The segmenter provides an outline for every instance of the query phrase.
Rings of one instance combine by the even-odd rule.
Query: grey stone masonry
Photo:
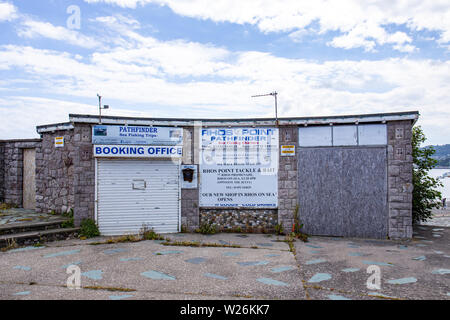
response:
[[[5,167],[4,154],[5,150],[4,143],[0,143],[0,202],[4,202],[5,175]]]
[[[74,221],[76,226],[79,226],[82,220],[86,218],[94,219],[95,197],[95,161],[93,156],[92,133],[91,125],[87,124],[77,124],[74,128],[74,133],[73,140],[76,145],[73,159],[74,167],[73,179],[74,191]]]
[[[54,212],[59,214],[69,212],[74,206],[73,181],[75,147],[73,130],[61,130],[42,135],[42,144],[36,151],[36,211],[42,213],[47,213]],[[64,147],[55,147],[55,137],[64,137]]]
[[[199,227],[199,188],[195,189],[181,189],[181,225],[189,231],[193,231]],[[182,164],[194,164],[194,128],[184,128],[183,137],[183,153]]]
[[[297,166],[298,160],[298,126],[284,126],[279,128],[279,138],[280,152],[283,145],[295,145],[295,156],[280,156],[279,159],[278,184],[278,223],[282,225],[285,231],[291,230],[294,222],[293,216],[298,202],[298,170]]]
[[[201,223],[206,223],[215,224],[219,230],[225,231],[246,232],[255,232],[260,233],[269,232],[273,232],[274,228],[277,223],[277,214],[276,209],[206,209],[202,208],[200,211],[200,219]]]
[[[6,140],[0,141],[0,149],[1,153],[0,160],[0,201],[18,206],[22,206],[23,188],[23,149],[39,148],[41,141],[40,139],[28,139],[24,140]]]
[[[403,239],[412,238],[412,193],[413,189],[412,176],[413,165],[412,150],[412,125],[411,121],[396,121],[394,122],[388,122],[387,128],[388,142],[388,195],[389,217],[389,238],[394,239]]]
[[[63,213],[73,209],[75,226],[79,226],[81,222],[84,218],[94,218],[95,195],[95,161],[93,155],[92,146],[91,125],[85,124],[77,124],[73,129],[42,133],[42,148],[37,150],[36,159],[36,178],[37,190],[36,199],[38,212],[50,212]],[[64,146],[57,148],[54,146],[55,137],[64,137]]]

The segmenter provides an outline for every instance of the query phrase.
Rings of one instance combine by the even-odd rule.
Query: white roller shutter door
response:
[[[104,159],[98,159],[97,170],[97,199],[98,203],[97,212],[98,225],[102,235],[138,234],[144,224],[160,233],[179,232],[179,165],[171,161],[148,160]]]

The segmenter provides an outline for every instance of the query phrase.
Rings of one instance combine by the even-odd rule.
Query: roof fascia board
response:
[[[178,119],[145,119],[121,117],[113,118],[108,118],[102,117],[102,124],[109,125],[131,125],[166,126],[193,126],[199,124],[203,126],[253,126],[257,125],[262,126],[271,126],[275,125],[275,119],[257,119],[253,120],[249,119],[215,119],[188,119],[184,120]],[[416,112],[409,113],[370,115],[341,116],[325,117],[297,118],[278,118],[278,125],[312,125],[331,124],[362,123],[381,122],[394,121],[411,120],[415,123],[420,115]],[[98,124],[98,116],[76,115],[70,114],[70,121],[73,123],[83,123]]]
[[[37,133],[41,134],[41,133],[58,131],[65,130],[70,130],[74,128],[74,125],[71,123],[66,123],[62,124],[57,124],[40,126],[36,127],[36,129]]]

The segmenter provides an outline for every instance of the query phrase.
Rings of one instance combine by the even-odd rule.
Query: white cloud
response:
[[[394,45],[393,48],[394,49],[398,51],[407,53],[411,53],[418,50],[415,46],[406,44],[407,45],[397,44],[399,45]]]
[[[0,99],[0,114],[2,114],[2,124],[0,127],[0,136],[3,139],[14,139],[40,137],[36,131],[36,125],[67,122],[69,113],[88,114],[98,114],[98,109],[95,104],[91,105],[54,99],[36,97],[18,96],[7,96]],[[136,117],[151,116],[151,113],[145,113],[115,108],[114,113],[120,116],[129,116]],[[34,115],[32,116],[23,116],[26,115]]]
[[[17,19],[17,10],[15,6],[10,3],[6,2],[0,2],[0,22],[6,21],[10,21],[15,19],[16,17]]]
[[[16,7],[9,3],[0,2],[0,21],[9,21],[20,18],[16,26],[17,30],[17,34],[21,37],[30,38],[44,37],[50,39],[66,42],[73,45],[91,49],[98,47],[100,42],[77,31],[60,26],[56,26],[48,22],[39,21],[32,18],[27,15],[19,13]]]
[[[410,52],[415,48],[410,45],[403,45],[406,43],[410,43],[413,41],[406,33],[397,31],[396,33],[389,34],[380,26],[372,24],[363,24],[354,28],[344,35],[336,37],[331,41],[328,44],[332,46],[347,49],[362,47],[367,51],[374,51],[377,44],[381,45],[388,44],[393,44],[393,49],[405,52]]]
[[[18,35],[22,37],[30,38],[43,37],[55,40],[64,41],[70,44],[86,48],[94,48],[99,46],[99,42],[87,36],[86,36],[75,30],[68,29],[64,27],[51,25],[51,23],[38,21],[28,18],[26,18],[21,24],[18,31]]]
[[[118,48],[106,53],[97,53],[81,61],[71,54],[18,46],[5,46],[0,48],[0,65],[22,70],[28,74],[28,79],[39,79],[35,85],[45,94],[54,94],[66,96],[68,101],[89,98],[95,101],[95,94],[99,92],[112,102],[111,114],[117,114],[117,108],[147,105],[153,112],[146,116],[194,117],[254,117],[273,116],[273,100],[269,98],[251,99],[251,95],[278,90],[279,94],[279,116],[308,116],[420,110],[426,130],[447,132],[446,123],[439,120],[450,116],[446,101],[450,101],[450,93],[446,85],[450,80],[450,62],[426,60],[390,59],[375,61],[332,61],[321,63],[309,60],[280,58],[267,53],[257,52],[233,52],[200,44],[181,41],[162,42],[148,39],[134,48]],[[8,114],[12,109],[18,112],[0,120],[2,125],[13,126],[12,119],[20,114],[32,114],[31,108],[43,110],[40,116],[30,120],[34,125],[63,121],[69,112],[86,112],[87,105],[80,109],[74,104],[67,103],[72,107],[59,108],[63,103],[48,103],[46,108],[40,108],[44,104],[32,98],[26,104],[10,98],[1,113]],[[430,141],[441,142],[446,139],[440,134],[430,135]],[[175,52],[187,52],[185,64]],[[8,91],[8,82],[0,83],[6,95]],[[23,89],[13,95],[24,95],[28,89]],[[177,80],[179,76],[191,76],[183,81]],[[47,116],[57,112],[58,119]],[[196,63],[197,55],[201,57],[201,64]],[[438,120],[433,127],[431,118]],[[88,110],[95,114],[96,108]]]
[[[387,59],[375,61],[355,61],[337,60],[320,63],[312,60],[281,58],[268,53],[253,51],[235,52],[209,44],[203,44],[183,40],[161,41],[152,37],[140,35],[138,24],[122,22],[114,31],[121,40],[121,45],[104,52],[97,52],[84,57],[71,53],[14,45],[0,46],[0,67],[5,76],[0,83],[0,89],[5,97],[0,104],[0,124],[9,130],[49,123],[65,121],[68,113],[96,113],[96,109],[83,104],[23,97],[29,93],[29,86],[43,96],[59,95],[73,101],[91,99],[95,105],[96,93],[102,94],[111,106],[110,114],[141,115],[125,109],[130,108],[135,110],[145,105],[150,112],[144,115],[159,117],[262,117],[273,116],[273,98],[251,99],[251,95],[277,90],[279,94],[279,116],[310,116],[419,110],[423,115],[424,128],[436,134],[430,136],[430,141],[443,143],[447,136],[441,134],[449,131],[448,126],[442,119],[450,119],[450,110],[446,107],[450,101],[450,93],[447,85],[450,80],[450,61]],[[392,37],[384,35],[383,41],[401,46],[408,46],[410,42],[406,34],[398,33]],[[104,17],[97,20],[108,28],[116,25],[117,17]],[[7,76],[10,68],[15,70],[14,76]],[[23,117],[30,114],[34,117]],[[436,120],[434,127],[432,119]]]
[[[140,22],[135,19],[119,14],[117,14],[113,16],[103,16],[95,18],[94,20],[108,25],[110,27],[119,27],[124,26],[128,28],[137,29],[141,28],[140,27]]]
[[[90,3],[96,3],[103,2],[108,4],[112,4],[125,8],[136,8],[138,4],[143,5],[147,3],[149,3],[152,1],[144,0],[85,0],[85,2]]]
[[[300,29],[302,30],[299,30],[292,32],[288,35],[291,40],[298,43],[303,42],[303,40],[310,32],[311,31],[304,29]]]
[[[405,41],[410,42],[411,38],[403,33],[387,33],[386,25],[406,25],[411,32],[426,30],[441,32],[441,36],[438,40],[439,43],[448,43],[450,39],[450,5],[448,0],[418,1],[398,1],[384,0],[380,1],[340,0],[319,0],[309,1],[287,0],[280,1],[262,0],[215,0],[214,2],[202,0],[84,0],[89,3],[97,3],[102,2],[128,8],[134,8],[150,3],[168,6],[177,14],[198,19],[207,19],[217,22],[226,22],[255,25],[263,32],[293,32],[304,29],[313,23],[318,23],[321,33],[326,33],[330,31],[337,31],[342,33],[329,43],[342,48],[350,48],[361,47],[368,51],[374,50],[376,45],[391,44],[396,48],[402,48],[405,52],[405,46],[399,46]],[[411,50],[410,44],[406,50]]]

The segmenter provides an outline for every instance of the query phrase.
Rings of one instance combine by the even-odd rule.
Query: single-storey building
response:
[[[143,225],[162,233],[193,230],[205,223],[213,223],[223,230],[263,232],[273,230],[276,225],[282,225],[286,231],[291,231],[296,211],[306,234],[317,235],[376,238],[412,238],[412,127],[418,118],[419,112],[392,113],[321,117],[246,119],[191,119],[139,118],[69,114],[69,122],[38,126],[37,131],[42,139],[0,141],[0,201],[35,209],[38,212],[54,212],[61,213],[73,210],[76,226],[85,218],[94,219],[103,235],[116,235],[139,232]]]

